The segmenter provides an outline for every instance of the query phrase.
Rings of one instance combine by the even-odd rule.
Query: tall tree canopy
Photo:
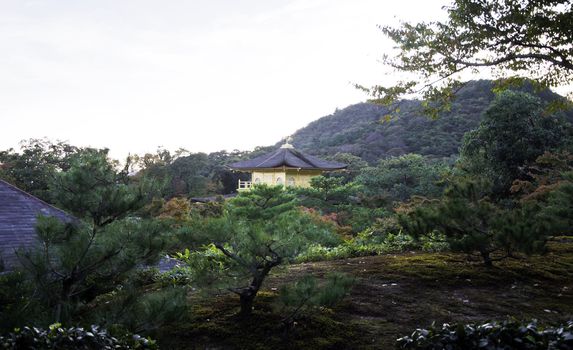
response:
[[[504,91],[498,95],[484,114],[484,118],[476,130],[466,133],[461,149],[461,156],[462,166],[474,174],[484,176],[493,182],[495,193],[507,193],[513,181],[529,177],[525,165],[532,162],[545,152],[562,145],[565,134],[565,125],[563,121],[553,116],[543,116],[541,100],[531,95],[523,92]]]
[[[24,190],[48,202],[53,202],[53,198],[50,197],[49,190],[49,184],[53,179],[56,173],[60,171],[65,171],[70,168],[71,157],[82,149],[60,141],[53,142],[47,139],[29,139],[20,142],[20,153],[11,148],[0,152],[0,178],[12,183]]]
[[[398,71],[416,73],[416,79],[403,81],[394,86],[375,86],[367,90],[376,99],[388,104],[404,94],[422,93],[427,102],[426,111],[435,116],[440,109],[430,102],[447,102],[441,106],[447,106],[462,78],[462,72],[476,72],[483,68],[489,69],[495,77],[506,78],[512,75],[533,79],[543,87],[551,87],[567,85],[573,81],[573,4],[568,0],[454,0],[450,6],[445,7],[448,17],[446,21],[411,24],[405,22],[399,27],[381,26],[382,32],[396,43],[398,54],[385,56],[385,62]]]

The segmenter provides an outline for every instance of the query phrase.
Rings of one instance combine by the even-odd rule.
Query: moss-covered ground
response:
[[[238,299],[230,294],[208,297],[190,296],[191,309],[187,320],[161,330],[158,339],[162,349],[389,349],[393,348],[395,339],[419,327],[425,327],[434,322],[475,322],[512,317],[525,320],[537,319],[542,323],[560,322],[573,316],[573,239],[563,238],[550,241],[548,254],[500,261],[493,268],[488,268],[459,254],[415,252],[293,265],[273,273],[256,301],[252,319],[245,321],[237,320]],[[320,277],[332,271],[344,272],[355,277],[356,282],[350,294],[334,310],[321,310],[311,317],[300,320],[288,333],[281,325],[281,315],[274,310],[273,303],[279,286],[307,273]]]

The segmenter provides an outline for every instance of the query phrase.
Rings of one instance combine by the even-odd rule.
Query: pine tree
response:
[[[254,300],[264,281],[273,268],[291,261],[309,245],[313,243],[333,243],[337,241],[330,224],[321,221],[297,208],[294,196],[284,191],[282,187],[270,187],[262,185],[242,193],[235,199],[229,201],[222,216],[196,221],[191,229],[194,233],[194,240],[208,244],[205,248],[194,252],[187,251],[178,256],[186,261],[192,271],[194,282],[203,286],[231,291],[240,297],[240,315],[245,318],[251,314]]]
[[[53,196],[61,207],[76,215],[78,221],[63,223],[54,218],[39,217],[37,231],[41,243],[37,250],[18,253],[23,265],[32,279],[44,304],[53,310],[53,320],[66,322],[74,317],[81,307],[95,298],[116,288],[137,266],[157,262],[160,252],[166,245],[165,233],[169,230],[162,221],[143,220],[133,216],[134,212],[143,206],[147,198],[143,183],[133,184],[127,175],[127,170],[117,171],[114,163],[107,158],[107,150],[87,150],[73,156],[70,169],[58,174],[51,187]]]

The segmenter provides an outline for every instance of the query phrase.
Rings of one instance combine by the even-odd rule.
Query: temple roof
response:
[[[77,220],[72,216],[61,210],[29,194],[0,179],[0,255],[7,269],[13,268],[18,262],[15,252],[18,248],[31,249],[37,242],[36,223],[38,215],[53,216],[65,222],[71,222]]]
[[[347,168],[346,164],[338,162],[328,161],[309,155],[303,153],[294,149],[291,145],[287,143],[280,148],[270,153],[248,160],[230,164],[230,167],[235,170],[249,170],[258,169],[281,168],[281,167],[302,169],[309,170],[337,170]]]

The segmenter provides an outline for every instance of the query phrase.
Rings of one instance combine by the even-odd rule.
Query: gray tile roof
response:
[[[31,195],[0,179],[0,255],[5,265],[5,269],[11,269],[19,263],[15,251],[19,248],[32,248],[37,242],[37,237],[35,228],[38,215],[53,216],[67,222],[76,221],[74,217],[59,209]]]
[[[253,159],[234,163],[229,165],[231,168],[237,170],[264,169],[284,167],[291,168],[295,168],[309,170],[335,170],[347,168],[347,165],[339,162],[328,161],[309,155],[303,153],[292,148],[284,147],[284,146],[274,151],[262,156],[257,157]]]

